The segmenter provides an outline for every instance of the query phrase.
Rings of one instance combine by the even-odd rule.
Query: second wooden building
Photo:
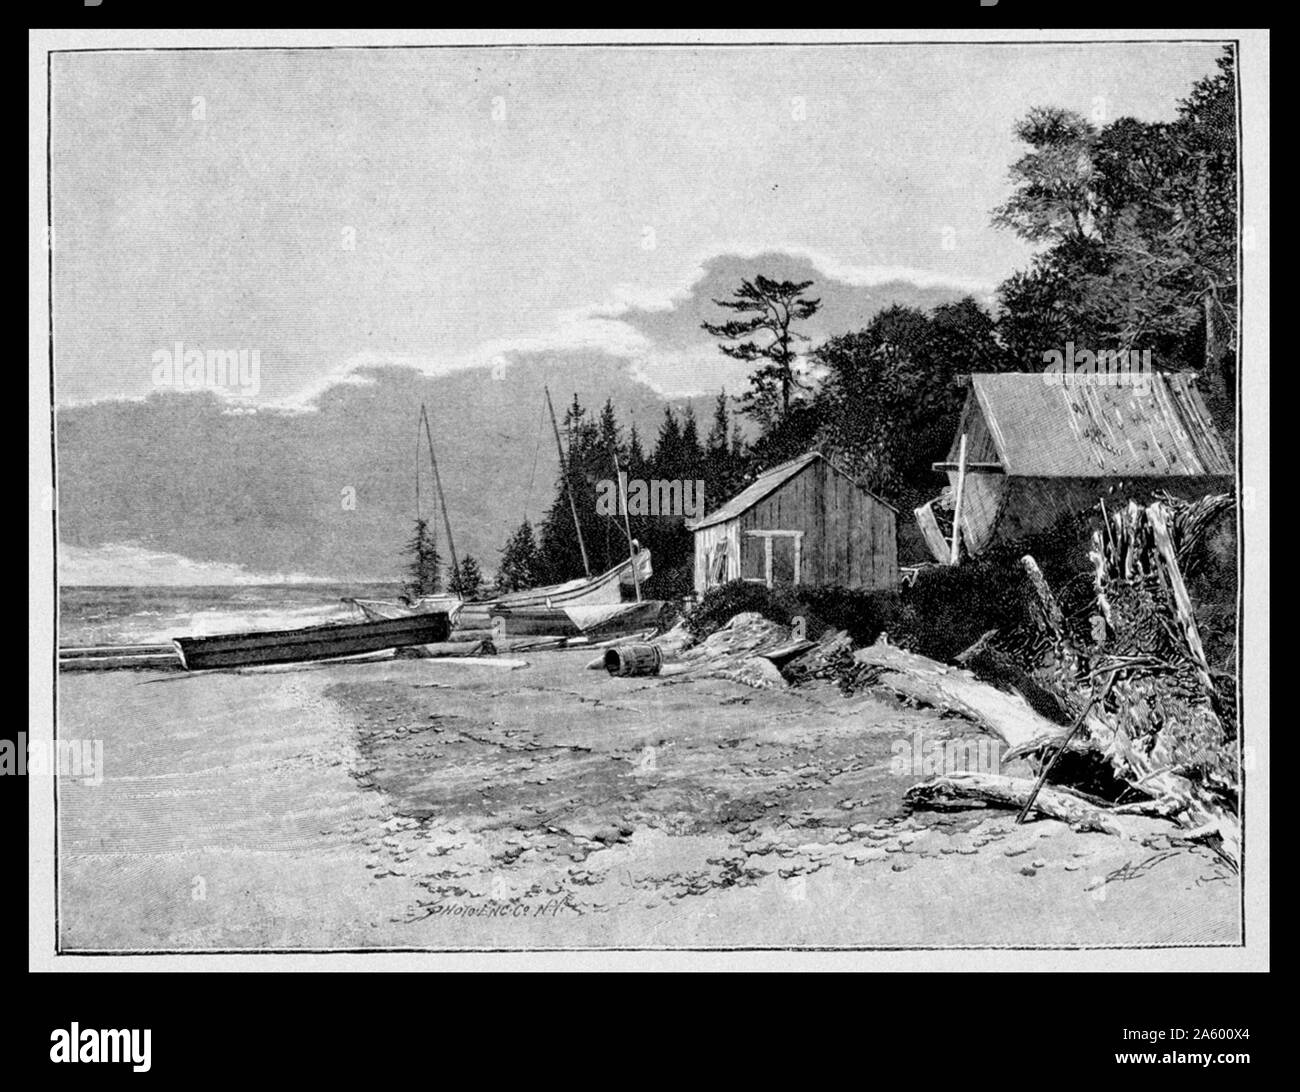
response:
[[[822,453],[813,451],[764,472],[753,483],[714,512],[693,525],[695,549],[694,586],[698,594],[737,578],[772,585],[818,584],[870,589],[895,587],[898,582],[896,509],[833,465]]]

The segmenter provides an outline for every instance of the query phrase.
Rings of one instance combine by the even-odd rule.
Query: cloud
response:
[[[390,365],[411,367],[419,369],[419,358],[394,358],[372,353],[362,353],[348,359],[344,364],[316,380],[288,397],[260,404],[259,408],[285,413],[310,413],[318,409],[319,399],[330,390],[342,386],[366,386],[375,383],[372,376],[364,374],[364,370]],[[244,412],[237,407],[227,411],[233,413]]]
[[[287,398],[267,405],[295,412],[309,412],[318,408],[321,395],[339,385],[364,385],[374,382],[372,371],[388,368],[405,368],[427,377],[437,377],[472,368],[504,368],[528,359],[598,353],[634,361],[652,352],[653,346],[643,333],[622,321],[602,316],[596,308],[577,308],[558,313],[550,327],[533,335],[486,341],[467,352],[436,357],[422,354],[404,354],[367,351],[352,355],[339,367]]]
[[[894,303],[927,308],[971,294],[987,302],[992,286],[973,279],[906,267],[853,265],[807,247],[792,245],[775,248],[737,248],[697,258],[685,277],[671,284],[616,283],[603,300],[557,311],[527,335],[487,340],[466,351],[442,355],[362,351],[287,397],[259,403],[260,410],[307,414],[319,410],[321,397],[336,386],[372,384],[375,370],[401,367],[431,378],[471,368],[503,369],[522,362],[595,354],[626,360],[638,377],[666,397],[680,397],[726,389],[738,391],[746,385],[750,367],[719,354],[716,343],[701,331],[701,322],[720,317],[713,300],[730,294],[740,279],[762,272],[777,278],[814,281],[812,292],[823,301],[820,313],[803,326],[810,339],[805,349],[831,335],[864,326],[876,312]]]
[[[696,348],[680,350],[657,350],[646,353],[631,361],[630,370],[634,377],[665,397],[682,397],[707,394],[714,395],[722,388],[735,395],[746,388],[754,365],[724,357],[713,344],[702,344]]]
[[[842,263],[804,247],[789,246],[778,249],[732,250],[705,258],[692,276],[688,288],[674,294],[672,307],[625,307],[616,317],[642,332],[657,349],[682,348],[714,343],[701,329],[701,323],[725,317],[713,300],[729,297],[742,279],[751,279],[761,273],[775,279],[813,282],[808,294],[822,302],[819,312],[801,326],[813,341],[865,326],[878,311],[895,303],[927,309],[989,287],[928,271],[881,266],[863,267]]]
[[[812,249],[797,246],[783,248],[784,252],[793,256],[804,258],[829,278],[854,287],[876,287],[903,282],[924,289],[947,289],[961,294],[984,298],[991,297],[995,286],[985,280],[903,266],[860,266],[844,263]],[[739,252],[740,257],[757,258],[761,252]]]
[[[726,387],[739,390],[746,384],[749,368],[720,354],[713,340],[701,331],[701,321],[719,317],[713,299],[729,294],[741,278],[763,272],[778,278],[814,281],[812,292],[822,299],[822,312],[806,326],[811,345],[827,336],[864,326],[876,312],[894,303],[926,308],[970,294],[986,300],[994,287],[979,280],[907,267],[853,265],[806,247],[793,245],[776,248],[742,248],[700,257],[685,278],[673,284],[648,285],[619,282],[604,300],[557,312],[550,326],[532,336],[489,341],[458,357],[439,359],[368,355],[357,362],[411,366],[431,376],[467,367],[501,367],[523,359],[555,354],[598,352],[628,360],[635,374],[665,396],[685,396]]]
[[[423,505],[430,503],[426,441],[415,414],[426,403],[456,546],[492,569],[505,540],[525,515],[535,521],[551,502],[557,463],[542,391],[548,383],[559,411],[574,396],[593,409],[611,399],[626,429],[635,424],[650,443],[662,420],[666,402],[633,378],[628,360],[597,353],[572,353],[553,361],[522,358],[499,377],[487,369],[471,369],[431,378],[409,368],[378,368],[366,373],[366,385],[341,384],[324,393],[311,413],[268,411],[235,415],[217,398],[175,393],[141,402],[109,402],[58,411],[58,515],[64,580],[73,583],[133,583],[224,584],[336,577],[351,580],[401,580],[415,503],[414,475],[418,437]]]

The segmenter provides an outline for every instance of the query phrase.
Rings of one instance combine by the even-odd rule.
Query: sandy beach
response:
[[[846,698],[828,685],[772,692],[717,678],[616,678],[584,668],[589,656],[573,651],[529,654],[521,669],[425,660],[346,663],[193,675],[122,672],[61,678],[61,737],[103,740],[104,782],[59,781],[59,934],[62,951],[414,948],[418,949],[1049,946],[1232,944],[1240,937],[1238,882],[1207,850],[1174,842],[1169,823],[1134,819],[1123,839],[1041,819],[1016,828],[1009,812],[908,813],[902,793],[920,778],[890,770],[895,742],[981,736],[973,724],[874,696]]]

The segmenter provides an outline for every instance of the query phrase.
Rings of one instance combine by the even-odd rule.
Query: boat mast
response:
[[[421,403],[421,419],[423,423],[431,460],[436,487],[440,502],[443,520],[453,567],[453,573],[457,573],[459,567],[447,511],[444,494],[442,488],[431,436],[430,423],[425,405]]]
[[[552,423],[560,464],[561,472],[565,481],[586,575],[590,577],[591,573],[578,515],[576,502],[558,429],[558,425],[549,393],[549,388],[544,386],[547,405]]]
[[[636,596],[636,602],[641,603],[642,597],[638,570],[637,553],[630,531],[630,524],[627,499],[627,479],[619,466],[617,448],[610,447],[615,468],[624,520],[625,534],[628,539],[632,573]]]

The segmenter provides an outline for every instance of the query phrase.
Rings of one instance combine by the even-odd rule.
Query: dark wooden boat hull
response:
[[[490,619],[501,619],[505,625],[505,634],[510,637],[543,635],[569,637],[580,635],[581,630],[570,618],[563,608],[557,607],[500,608],[492,611]]]
[[[414,645],[438,643],[446,640],[450,629],[447,613],[421,613],[407,617],[374,621],[322,625],[290,630],[178,638],[173,641],[186,670],[197,670],[303,662],[336,658]]]
[[[181,664],[175,648],[169,648],[166,652],[109,656],[60,658],[58,664],[59,672],[74,672],[120,670],[180,670]]]
[[[172,644],[141,644],[137,645],[62,646],[58,648],[58,664],[60,672],[99,671],[127,669],[144,670],[180,670],[181,663],[175,648]]]
[[[569,637],[584,635],[591,638],[635,632],[655,624],[663,608],[662,601],[644,601],[604,605],[504,608],[496,608],[490,615],[491,620],[502,620],[507,637],[542,635]]]

